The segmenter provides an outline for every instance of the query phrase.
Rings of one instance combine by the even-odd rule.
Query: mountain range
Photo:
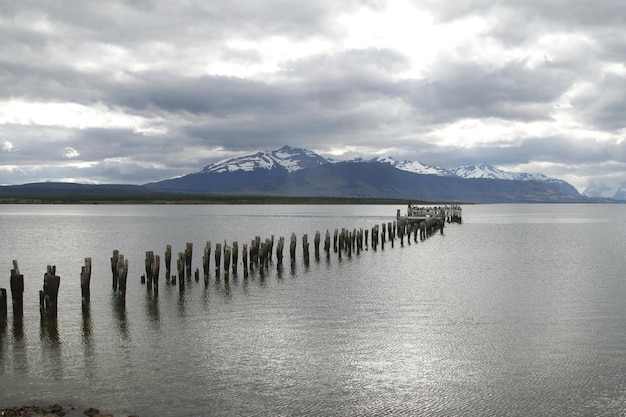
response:
[[[580,202],[613,201],[603,198],[593,198],[580,194],[570,183],[540,174],[517,173],[505,171],[485,163],[465,165],[452,170],[429,165],[417,161],[399,160],[389,157],[341,161],[325,158],[307,149],[284,146],[272,151],[260,151],[252,154],[226,159],[206,166],[187,175],[141,185],[99,185],[52,183],[39,183],[0,187],[0,198],[29,198],[39,196],[75,196],[96,198],[103,195],[122,201],[129,198],[161,199],[170,196],[203,196],[238,197],[247,196],[270,197],[315,197],[381,199],[396,199],[431,202],[502,203],[525,202]]]
[[[467,165],[450,170],[414,161],[399,161],[391,157],[381,157],[367,160],[359,158],[347,161],[329,160],[309,150],[287,146],[271,151],[260,151],[253,154],[222,160],[184,176],[147,184],[148,188],[159,191],[243,195],[341,197],[364,198],[394,198],[431,201],[504,202],[569,202],[585,200],[572,185],[564,181],[539,174],[513,173],[504,171],[485,163]]]

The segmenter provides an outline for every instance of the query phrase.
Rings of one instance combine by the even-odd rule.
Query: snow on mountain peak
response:
[[[328,163],[328,161],[311,151],[305,149],[295,148],[288,146],[284,146],[276,150],[270,151],[259,151],[254,154],[226,159],[207,166],[200,170],[201,173],[209,173],[207,172],[219,173],[241,171],[254,171],[258,169],[272,170],[275,169],[284,169],[291,172],[317,165]]]
[[[370,161],[382,163],[387,163],[391,165],[400,170],[406,171],[419,174],[427,174],[443,176],[448,176],[453,175],[451,172],[443,168],[430,166],[422,163],[418,161],[411,161],[407,160],[399,161],[394,158],[390,156],[386,156],[382,157],[378,157]]]

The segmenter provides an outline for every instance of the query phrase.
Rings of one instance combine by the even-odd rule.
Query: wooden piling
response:
[[[232,249],[225,241],[224,244],[224,270],[225,274],[228,274],[230,270],[231,259],[232,255]]]
[[[165,257],[166,277],[166,283],[167,281],[168,283],[171,278],[171,265],[172,253],[172,249],[171,245],[166,245]]]
[[[118,289],[118,278],[119,280],[118,273],[119,251],[120,250],[113,250],[113,255],[111,258],[112,283],[112,287],[114,291]]]
[[[117,274],[118,276],[118,290],[120,294],[121,299],[125,304],[125,298],[127,285],[128,265],[128,260],[125,260],[123,255],[120,254],[119,257]]]
[[[85,265],[81,267],[81,273],[80,277],[81,289],[82,304],[85,306],[90,304],[90,288],[91,270],[92,258],[85,258]]]
[[[207,241],[204,250],[202,258],[203,269],[203,273],[205,281],[206,284],[210,275],[210,265],[211,245],[211,241]]]
[[[295,233],[292,233],[292,234],[290,238],[290,261],[292,265],[295,263],[295,258],[297,239]]]
[[[222,247],[221,243],[216,243],[215,253],[214,257],[215,261],[215,265],[216,275],[218,275],[220,270],[221,266],[220,267],[221,261]]]
[[[13,260],[13,269],[11,270],[10,281],[11,294],[12,298],[13,314],[14,319],[23,317],[23,301],[24,283],[24,279],[23,275],[19,273],[19,269],[17,260]]]
[[[314,239],[314,253],[316,260],[319,260],[320,254],[320,247],[321,235],[319,231],[316,231]]]
[[[179,252],[179,255],[177,261],[178,280],[179,288],[179,292],[183,292],[185,289],[185,266],[186,268],[185,259],[185,255],[183,252]]]
[[[309,248],[308,235],[304,233],[302,240],[302,244],[303,256],[305,264],[306,265],[310,264],[309,263]]]
[[[247,244],[243,244],[242,255],[242,262],[244,269],[244,278],[248,278],[248,248]]]
[[[324,243],[324,251],[328,254],[330,250],[330,233],[328,229],[326,231]]]
[[[279,266],[281,266],[283,262],[283,257],[284,241],[284,237],[280,236],[277,246],[276,252],[277,264]]]
[[[8,314],[8,309],[7,290],[4,288],[0,288],[0,320],[3,320],[7,318]]]
[[[239,253],[238,242],[234,240],[232,247],[232,270],[233,274],[237,274],[238,254]]]
[[[193,243],[189,242],[187,244],[186,242],[185,257],[185,269],[186,275],[189,279],[191,277],[192,263],[193,247]]]
[[[46,273],[44,275],[43,291],[40,291],[40,311],[42,318],[45,317],[56,319],[58,312],[58,294],[60,283],[60,277],[56,275],[56,266],[48,264]]]
[[[145,262],[144,260],[145,273],[147,288],[148,291],[152,291],[153,284],[152,269],[152,265],[154,262],[154,254],[152,251],[149,251],[145,252]]]

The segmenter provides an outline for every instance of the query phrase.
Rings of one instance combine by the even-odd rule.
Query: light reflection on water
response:
[[[316,230],[368,227],[392,220],[397,207],[365,206],[146,207],[26,206],[23,214],[13,206],[0,207],[0,222],[9,235],[50,236],[61,230],[55,245],[34,239],[14,246],[0,242],[0,263],[9,266],[17,258],[26,280],[25,319],[0,322],[0,407],[39,400],[94,406],[115,414],[168,415],[206,415],[532,415],[620,414],[626,407],[626,307],[626,285],[623,281],[626,217],[622,206],[526,206],[465,206],[463,225],[447,225],[444,235],[436,234],[423,243],[366,250],[359,255],[314,259],[304,266],[299,245],[297,263],[289,265],[287,247],[282,270],[273,264],[266,270],[252,269],[246,279],[240,266],[238,274],[216,276],[212,268],[209,284],[185,277],[185,289],[165,284],[162,267],[158,295],[139,282],[146,250],[163,251],[167,243],[182,251],[186,242],[194,241],[194,268],[199,265],[205,240],[249,242],[252,238],[308,233],[310,242]],[[55,263],[62,278],[58,321],[40,321],[37,295],[46,263]],[[131,262],[125,303],[111,288],[109,257],[116,248]],[[91,306],[81,307],[79,273],[85,256],[94,258]]]

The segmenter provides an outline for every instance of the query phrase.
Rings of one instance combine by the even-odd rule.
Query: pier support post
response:
[[[172,249],[171,245],[166,245],[165,257],[166,277],[166,283],[170,283],[169,282],[171,278],[171,267]]]
[[[60,284],[60,277],[56,275],[56,266],[48,265],[46,273],[44,275],[43,291],[40,291],[40,310],[42,318],[47,317],[55,319],[57,318],[58,306],[58,292]]]
[[[7,292],[5,288],[0,288],[0,320],[4,320],[7,318],[8,314],[8,307]]]
[[[248,248],[247,244],[243,243],[242,256],[242,262],[244,269],[244,278],[248,278]]]
[[[203,272],[205,283],[205,284],[208,283],[209,278],[210,274],[210,264],[211,246],[211,242],[207,240],[204,250],[202,258]]]
[[[239,253],[238,242],[234,240],[232,247],[232,270],[233,274],[237,274],[238,254]]]
[[[82,305],[86,306],[90,304],[90,286],[91,272],[91,268],[92,258],[85,258],[85,265],[81,267],[81,273],[80,277],[81,289]]]
[[[13,269],[11,270],[10,281],[11,294],[12,298],[13,314],[14,319],[17,318],[21,319],[23,316],[23,301],[24,283],[24,279],[23,275],[19,273],[19,269],[17,260],[13,260]]]
[[[221,261],[221,257],[222,247],[221,243],[216,243],[214,259],[215,259],[215,261],[216,279],[219,274],[221,266],[220,267]]]
[[[118,289],[118,270],[117,266],[119,261],[119,250],[113,250],[113,255],[111,258],[112,283],[112,287],[114,291]]]

